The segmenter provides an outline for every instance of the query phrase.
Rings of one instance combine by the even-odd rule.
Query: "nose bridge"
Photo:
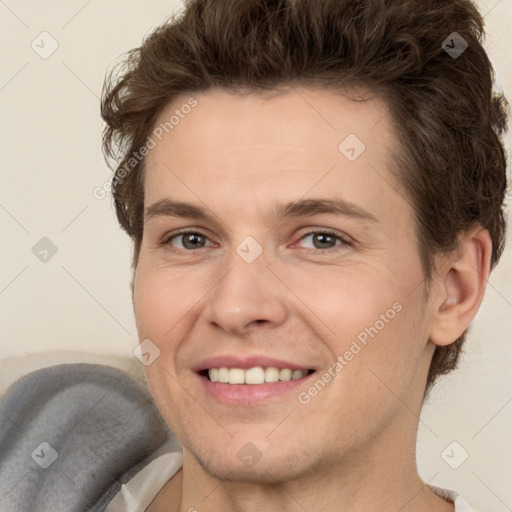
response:
[[[268,254],[264,251],[262,246],[252,237],[247,237],[233,249],[225,262],[225,271],[210,296],[208,308],[208,320],[215,323],[228,331],[239,331],[252,322],[257,322],[265,321],[273,323],[279,323],[283,321],[286,313],[282,287],[278,286],[278,281],[273,274],[267,267],[270,263]]]

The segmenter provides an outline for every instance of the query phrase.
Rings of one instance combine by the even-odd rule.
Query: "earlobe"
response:
[[[467,328],[476,314],[483,299],[490,271],[490,263],[492,244],[489,232],[480,226],[463,235],[457,247],[444,262],[438,270],[438,286],[436,294],[437,299],[433,304],[434,309],[430,335],[430,339],[435,345],[446,346],[454,342]]]

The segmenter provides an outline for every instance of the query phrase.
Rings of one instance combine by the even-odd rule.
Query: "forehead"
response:
[[[309,142],[307,150],[315,149],[323,141],[322,153],[329,147],[336,152],[338,144],[350,133],[358,137],[368,146],[369,142],[376,150],[382,138],[391,136],[390,120],[383,100],[360,91],[342,93],[323,88],[291,88],[277,90],[273,93],[248,92],[235,94],[216,88],[198,93],[180,95],[164,108],[155,123],[155,129],[161,132],[157,138],[170,145],[179,145],[183,149],[206,147],[212,141],[230,143],[232,151],[250,142],[256,152],[258,144],[289,146],[297,145],[305,139]],[[149,156],[149,160],[160,152],[157,147]]]
[[[185,196],[197,202],[197,195],[232,195],[234,186],[239,192],[262,198],[262,194],[289,195],[289,200],[304,195],[307,189],[326,192],[343,185],[346,200],[358,202],[356,189],[366,189],[367,198],[376,197],[387,189],[396,190],[393,176],[389,171],[393,164],[390,148],[397,145],[385,103],[375,97],[362,101],[362,96],[352,92],[347,97],[339,92],[317,88],[293,88],[269,94],[247,93],[236,95],[220,89],[214,89],[194,94],[185,94],[177,98],[163,109],[156,122],[151,136],[156,144],[146,158],[145,206],[171,194]]]

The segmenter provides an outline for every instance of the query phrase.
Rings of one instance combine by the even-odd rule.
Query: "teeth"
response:
[[[244,375],[242,383],[251,384],[261,384],[265,382],[265,371],[260,367],[255,367],[245,371],[241,370]]]
[[[233,368],[221,367],[208,370],[209,377],[212,382],[216,382],[234,384],[255,384],[271,383],[281,381],[297,380],[308,374],[308,370],[303,370],[279,369],[275,367],[255,367],[245,370],[238,368]]]
[[[225,383],[229,382],[229,370],[226,368],[221,368],[219,369],[218,370],[218,382]]]
[[[291,380],[292,374],[292,370],[288,369],[281,369],[279,375],[279,379],[282,381],[287,381]]]
[[[291,375],[291,379],[294,380],[296,380],[301,378],[304,376],[304,372],[301,370],[293,370]]]
[[[265,382],[269,383],[278,382],[280,379],[280,374],[279,370],[275,367],[269,367],[265,369],[264,378]]]
[[[245,374],[244,370],[235,368],[233,369],[228,370],[229,374],[229,381],[228,379],[229,384],[244,384],[245,380]]]

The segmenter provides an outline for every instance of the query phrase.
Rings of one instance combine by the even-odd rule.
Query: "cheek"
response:
[[[400,293],[397,289],[392,287],[391,280],[386,277],[388,273],[385,269],[364,267],[347,266],[336,268],[323,268],[309,274],[306,279],[298,274],[288,276],[287,283],[305,305],[313,311],[317,317],[316,323],[324,324],[330,338],[340,340],[341,349],[347,340],[353,338],[377,322],[382,323],[380,316],[390,310],[388,317],[394,317],[396,312],[392,305],[400,299]]]
[[[423,308],[423,289],[420,285],[415,289],[406,283],[417,282],[421,277],[421,273],[397,279],[394,272],[380,268],[349,268],[317,273],[305,282],[297,282],[294,289],[299,297],[307,297],[307,304],[320,318],[315,323],[321,327],[322,337],[329,346],[333,358],[343,357],[344,379],[357,380],[368,385],[378,383],[379,377],[392,388],[403,389],[413,378],[428,338]]]
[[[421,378],[421,362],[427,339],[425,324],[422,314],[421,302],[417,301],[420,297],[403,297],[398,301],[392,302],[396,295],[391,293],[378,312],[378,316],[368,317],[366,325],[350,338],[343,355],[345,360],[351,358],[346,367],[345,378],[351,382],[350,389],[358,388],[362,399],[366,398],[368,407],[385,408],[399,406],[411,391],[414,381]],[[356,356],[351,354],[357,352]]]
[[[145,264],[143,256],[139,261],[134,282],[134,292],[133,297],[135,317],[139,340],[148,339],[157,346],[160,352],[157,358],[150,364],[143,366],[147,383],[154,400],[170,427],[179,428],[171,422],[176,415],[171,412],[177,410],[178,404],[187,402],[188,397],[182,394],[182,390],[176,380],[175,356],[177,349],[177,342],[173,343],[180,326],[173,328],[184,313],[183,296],[176,288],[179,279],[170,280],[163,271]]]
[[[191,337],[207,295],[215,282],[217,274],[210,276],[211,272],[201,272],[191,269],[162,267],[141,257],[135,278],[133,299],[136,324],[139,340],[149,339],[158,347],[159,355],[153,364],[144,366],[147,380],[153,394],[157,394],[160,389],[167,395],[175,386],[176,378],[178,378],[180,356],[182,352],[180,348]]]
[[[269,280],[268,290],[264,290],[274,300],[286,301],[289,313],[289,322],[295,322],[296,327],[309,329],[330,351],[334,359],[351,350],[359,362],[350,365],[371,364],[379,368],[391,368],[401,364],[410,364],[418,350],[416,333],[421,319],[421,286],[411,294],[411,282],[420,282],[421,274],[411,266],[407,269],[403,263],[399,274],[397,263],[387,261],[373,264],[309,265],[295,266],[291,264],[275,263],[272,267],[286,285],[279,288],[273,288],[276,279]],[[134,306],[139,339],[149,338],[158,345],[168,366],[178,349],[178,340],[186,339],[188,334],[200,320],[205,307],[214,295],[210,293],[218,281],[219,270],[216,266],[166,268],[152,263],[142,252],[134,283]]]
[[[181,318],[190,310],[194,303],[194,297],[197,293],[197,287],[186,278],[178,271],[172,271],[156,268],[141,262],[138,267],[135,279],[133,301],[137,328],[140,339],[147,338],[163,341],[171,336],[173,327],[177,322]]]

